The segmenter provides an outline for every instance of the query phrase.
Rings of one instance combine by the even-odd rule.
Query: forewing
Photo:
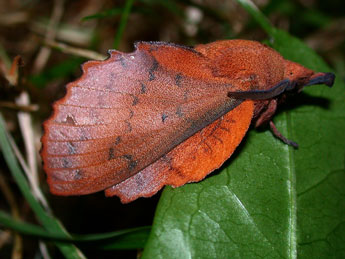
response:
[[[241,103],[241,100],[231,99],[226,94],[231,84],[219,84],[207,76],[207,68],[203,68],[208,59],[193,49],[158,43],[139,43],[135,52],[127,54],[113,51],[109,60],[98,62],[94,61],[83,64],[83,74],[80,79],[67,85],[67,95],[55,103],[53,115],[44,124],[45,133],[42,139],[43,148],[41,153],[51,190],[54,194],[67,195],[85,194],[102,190],[119,183],[139,172],[165,155],[176,146]],[[166,56],[182,57],[187,63],[176,68],[167,61]],[[205,73],[201,73],[202,68]]]

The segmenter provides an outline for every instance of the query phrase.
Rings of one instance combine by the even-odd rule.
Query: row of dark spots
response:
[[[133,171],[136,167],[138,163],[137,161],[133,159],[133,156],[129,154],[126,154],[122,156],[121,157],[127,160],[127,168],[129,171]],[[116,158],[115,157],[115,150],[112,146],[110,149],[109,147],[109,158],[108,156],[109,160]]]
[[[78,169],[74,169],[76,170],[73,170],[74,176],[74,180],[78,180],[82,178],[83,177],[83,173],[82,170]],[[62,161],[63,165],[63,168],[67,169],[72,167],[73,166],[70,160],[66,157],[65,158],[64,157]],[[57,179],[60,180],[62,179]]]
[[[108,155],[108,160],[111,160],[115,158],[115,146],[119,144],[121,141],[121,137],[119,136],[117,136],[114,142],[112,147],[109,148]],[[63,158],[62,163],[63,168],[70,168],[73,166],[71,162],[68,157],[64,157],[66,158]],[[77,180],[81,179],[82,177],[82,170],[78,169],[77,169],[73,171],[75,175],[74,174],[74,179]],[[72,142],[67,142],[67,144],[69,151],[70,154],[75,154],[76,152],[75,146],[74,146]],[[129,166],[129,167],[133,167],[135,160],[134,162],[132,161]],[[124,158],[131,158],[131,156],[127,156]]]

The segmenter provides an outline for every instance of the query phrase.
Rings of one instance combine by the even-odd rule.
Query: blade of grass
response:
[[[2,211],[0,211],[0,223],[3,227],[11,229],[16,231],[22,234],[34,236],[42,238],[49,238],[53,239],[66,240],[66,241],[71,240],[71,238],[67,238],[65,237],[67,236],[54,233],[51,233],[47,231],[43,228],[42,227],[20,221],[15,219],[8,214]]]
[[[127,0],[122,14],[121,17],[120,23],[116,33],[113,45],[114,48],[117,49],[119,45],[121,39],[125,28],[128,20],[128,17],[130,13],[134,0]]]
[[[67,238],[71,236],[68,233],[63,227],[58,220],[50,216],[43,208],[40,204],[34,197],[31,192],[30,188],[24,175],[17,161],[12,149],[8,138],[8,134],[5,128],[5,123],[2,115],[0,112],[0,143],[3,155],[8,166],[20,190],[39,220],[43,225],[49,232],[54,233],[65,236]],[[55,242],[56,245],[64,255],[67,258],[75,259],[76,258],[85,258],[85,257],[78,248],[71,244]]]
[[[137,232],[143,232],[149,234],[151,227],[149,226],[127,229],[105,233],[89,234],[82,235],[80,234],[71,234],[67,238],[66,235],[59,233],[52,233],[39,226],[21,221],[15,219],[5,212],[0,211],[0,225],[5,227],[16,231],[22,234],[38,237],[40,238],[53,239],[66,242],[88,242],[104,240],[119,237],[124,237],[128,234],[133,234]]]

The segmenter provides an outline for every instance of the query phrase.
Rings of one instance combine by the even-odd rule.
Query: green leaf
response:
[[[297,203],[298,207],[297,214],[298,238],[298,257],[303,258],[313,258],[327,255],[336,258],[345,258],[345,252],[345,175],[344,163],[345,151],[345,85],[339,76],[333,88],[329,89],[321,86],[308,88],[303,91],[308,95],[311,101],[321,97],[320,103],[325,102],[326,105],[307,105],[300,107],[287,115],[288,130],[292,133],[292,138],[303,144],[298,152],[293,153],[294,168],[296,176]],[[276,31],[273,46],[284,56],[316,71],[330,71],[329,67],[309,48],[302,42],[283,31]]]
[[[143,254],[143,258],[295,258],[317,258],[324,257],[345,258],[345,172],[344,168],[345,146],[345,84],[338,79],[332,89],[322,86],[315,86],[305,89],[303,93],[295,97],[292,107],[279,113],[274,120],[277,126],[285,136],[299,143],[300,148],[295,150],[275,139],[269,131],[258,132],[252,129],[232,158],[221,171],[215,172],[205,180],[199,183],[189,184],[179,188],[165,188],[158,205],[151,234]],[[296,61],[318,71],[330,71],[329,67],[309,48],[302,42],[286,33],[270,27],[259,13],[258,18],[272,38],[271,43],[285,58]]]

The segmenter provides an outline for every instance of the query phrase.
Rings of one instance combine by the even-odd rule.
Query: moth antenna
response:
[[[313,75],[310,80],[305,86],[307,86],[319,84],[324,84],[328,86],[328,87],[332,87],[334,83],[335,77],[336,76],[332,73],[318,73],[314,75]]]
[[[244,91],[232,92],[228,92],[228,97],[232,98],[241,99],[261,100],[265,99],[269,99],[277,96],[284,92],[291,84],[290,80],[288,79],[284,79],[286,80],[283,80],[273,87],[267,90],[260,90]]]

